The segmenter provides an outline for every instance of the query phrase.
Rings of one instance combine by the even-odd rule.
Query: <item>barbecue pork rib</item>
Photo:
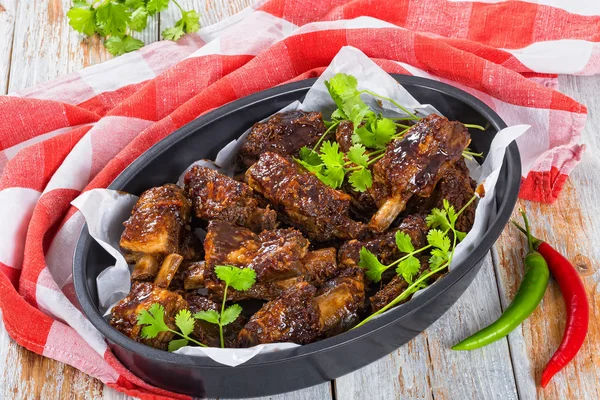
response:
[[[277,224],[277,213],[268,207],[261,208],[253,192],[245,183],[239,182],[207,167],[195,166],[186,173],[184,178],[185,190],[192,202],[195,216],[208,221],[216,219],[228,221],[235,224],[246,227],[256,232],[260,232],[266,229],[274,229]]]
[[[305,146],[312,147],[325,132],[325,128],[321,112],[307,112],[298,110],[275,114],[265,122],[261,122],[255,123],[247,137],[239,152],[239,158],[244,166],[248,167],[255,163],[259,159],[260,155],[266,152],[273,152],[285,156],[297,156],[301,147]]]
[[[335,239],[350,239],[360,237],[366,232],[366,226],[351,219],[349,215],[350,197],[345,193],[332,189],[319,180],[315,175],[303,170],[292,161],[274,153],[269,152],[261,155],[258,161],[246,171],[246,178],[251,188],[264,196],[282,215],[282,219],[305,233],[311,240],[320,241],[327,241]]]
[[[446,170],[430,196],[426,198],[419,197],[417,198],[413,197],[407,207],[413,213],[418,213],[424,215],[428,215],[433,208],[443,209],[443,200],[446,199],[454,207],[457,212],[472,198],[476,190],[477,184],[474,180],[470,178],[470,174],[463,157],[460,157],[458,161],[452,166]],[[476,204],[475,200],[462,213],[458,218],[455,225],[456,229],[463,232],[469,232],[474,223]]]
[[[460,122],[450,121],[446,118],[438,115],[432,114],[421,120],[411,127],[402,140],[393,140],[387,146],[384,157],[373,165],[373,186],[368,190],[379,208],[369,223],[369,227],[376,231],[381,232],[385,231],[403,210],[412,196],[428,197],[444,174],[460,157],[471,140],[467,128]]]
[[[160,262],[164,256],[173,253],[184,254],[193,256],[194,249],[187,245],[188,240],[187,236],[191,234],[188,223],[191,217],[191,204],[180,187],[173,184],[167,184],[162,186],[149,189],[142,194],[133,209],[130,218],[124,222],[125,228],[120,240],[120,245],[126,258],[129,263],[135,263],[144,255],[154,256]]]
[[[178,294],[149,282],[137,282],[133,281],[129,295],[112,308],[112,316],[109,323],[118,330],[132,339],[150,346],[161,349],[166,350],[169,342],[172,339],[174,334],[170,332],[160,332],[155,339],[145,339],[141,337],[141,331],[143,326],[137,324],[137,316],[143,310],[148,310],[154,303],[158,303],[164,307],[164,322],[172,329],[177,330],[175,323],[175,317],[179,310],[188,308],[187,302]]]
[[[346,267],[350,267],[358,265],[360,258],[360,250],[364,247],[375,255],[384,264],[388,264],[399,258],[402,254],[399,250],[396,244],[395,237],[397,231],[401,231],[409,235],[416,250],[427,244],[426,239],[428,228],[424,216],[415,214],[405,217],[397,228],[381,234],[371,239],[362,241],[356,240],[346,241],[340,248],[338,252],[338,261],[341,266]]]
[[[358,322],[358,314],[364,307],[365,295],[363,273],[360,268],[350,268],[340,272],[338,276],[326,282],[319,291],[312,285],[306,282],[299,282],[289,288],[279,297],[267,303],[257,312],[250,319],[238,336],[238,346],[243,347],[248,347],[263,343],[290,342],[301,344],[311,343],[320,337],[327,337],[345,331]]]
[[[249,321],[238,335],[238,347],[249,347],[263,343],[292,342],[300,344],[305,344],[315,341],[319,334],[319,311],[312,301],[316,292],[316,288],[306,282],[299,282],[287,290],[279,297],[267,303],[251,317]]]

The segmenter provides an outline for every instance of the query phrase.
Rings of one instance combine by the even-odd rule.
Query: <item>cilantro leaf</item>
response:
[[[396,131],[395,124],[392,119],[384,118],[378,118],[374,113],[368,116],[366,123],[355,130],[352,138],[354,143],[360,143],[369,148],[383,149],[391,140]]]
[[[73,29],[88,36],[90,36],[94,34],[96,30],[96,23],[95,21],[96,11],[88,5],[87,9],[82,7],[74,6],[67,12],[67,16],[69,19],[69,23]]]
[[[376,283],[382,280],[382,274],[388,267],[380,263],[376,256],[374,254],[364,247],[362,247],[360,251],[360,255],[359,266],[365,269],[365,273],[368,278],[372,281]]]
[[[320,149],[321,153],[320,157],[323,163],[328,167],[332,167],[336,166],[343,167],[344,165],[344,155],[339,149],[339,144],[336,142],[326,141],[322,144]]]
[[[412,241],[411,237],[406,233],[401,231],[397,231],[395,235],[395,241],[398,248],[401,252],[406,253],[410,253],[414,251],[415,250]]]
[[[338,108],[332,113],[331,118],[333,120],[343,120],[347,119],[347,118],[343,112],[343,111]]]
[[[304,146],[300,149],[299,154],[299,160],[311,166],[321,166],[322,162],[321,158],[317,152],[305,146]]]
[[[380,119],[376,119],[371,125],[371,130],[374,136],[376,143],[378,147],[383,147],[389,143],[392,139],[396,132],[396,126],[394,121],[385,117]]]
[[[342,73],[338,73],[329,80],[325,84],[333,100],[341,111],[339,114],[353,122],[355,127],[358,127],[366,115],[374,114],[366,104],[360,99],[360,93],[357,87],[358,83],[354,76]]]
[[[427,235],[427,240],[430,245],[438,248],[445,252],[447,252],[450,250],[451,242],[449,238],[445,233],[438,229],[431,229]]]
[[[455,230],[454,232],[457,236],[457,240],[460,242],[461,241],[466,237],[467,233],[460,231]]]
[[[131,17],[131,14],[125,5],[110,1],[102,4],[96,9],[96,19],[102,30],[105,35],[124,36]]]
[[[136,9],[140,7],[145,7],[145,1],[143,0],[125,0],[124,4],[128,7],[131,8]]]
[[[184,338],[182,339],[178,339],[172,340],[169,342],[168,349],[169,352],[173,352],[189,344],[189,340]]]
[[[420,262],[417,258],[413,256],[409,256],[409,257],[401,261],[398,265],[396,269],[397,274],[402,276],[407,283],[412,283],[413,278],[419,271],[421,266]]]
[[[92,8],[90,4],[85,0],[74,0],[73,3],[73,7],[81,8],[90,9]]]
[[[230,286],[237,290],[242,291],[248,290],[256,281],[256,272],[251,268],[241,268],[229,265],[215,266],[215,272],[218,278]]]
[[[447,214],[445,210],[441,210],[437,208],[433,208],[429,215],[426,218],[427,225],[431,228],[440,228],[445,230],[451,228],[450,223],[447,218]]]
[[[199,19],[200,17],[198,13],[194,9],[189,11],[182,11],[182,18],[176,24],[182,23],[181,24],[185,33],[190,33],[198,31],[200,27]]]
[[[354,144],[350,148],[346,154],[348,160],[360,166],[367,167],[368,165],[368,161],[369,157],[365,154],[366,148],[360,144]]]
[[[186,309],[181,309],[178,313],[175,318],[175,322],[176,326],[180,329],[181,333],[186,336],[190,334],[193,331],[195,322],[192,316],[190,311]]]
[[[161,332],[171,331],[164,321],[164,307],[158,303],[153,303],[148,310],[142,310],[137,317],[137,325],[147,325],[142,328],[141,334],[142,338],[154,338]]]
[[[217,311],[213,310],[208,310],[204,311],[201,311],[194,314],[194,318],[196,319],[203,320],[210,323],[219,325],[220,321],[220,315]]]
[[[109,52],[113,55],[117,56],[129,52],[137,50],[145,45],[141,40],[128,36],[121,37],[117,36],[113,36],[105,41],[105,46]]]
[[[225,326],[235,321],[241,313],[242,311],[242,307],[238,304],[233,304],[225,309],[221,317],[221,325]]]
[[[351,184],[354,190],[359,192],[363,192],[367,189],[372,186],[372,174],[370,170],[364,167],[352,172],[348,180]]]
[[[169,4],[170,0],[148,0],[146,6],[147,10],[150,15],[154,15],[155,13],[163,11],[167,9]]]
[[[144,6],[136,8],[133,12],[131,16],[131,20],[129,25],[131,29],[137,31],[141,31],[146,28],[147,24],[148,17],[148,13]]]
[[[184,34],[183,26],[179,25],[175,26],[170,28],[165,29],[161,34],[163,38],[164,39],[169,40],[176,41],[181,38]]]
[[[453,228],[454,228],[457,217],[456,211],[453,205],[451,205],[447,199],[444,199],[443,202],[444,209],[446,212],[450,223],[452,227]]]
[[[430,270],[434,270],[442,266],[442,265],[445,261],[444,259],[436,256],[431,256],[429,260],[429,264],[430,264],[429,268]]]
[[[342,186],[345,174],[345,171],[343,167],[337,166],[332,166],[326,167],[322,173],[317,174],[317,177],[324,183],[332,188],[336,189]]]

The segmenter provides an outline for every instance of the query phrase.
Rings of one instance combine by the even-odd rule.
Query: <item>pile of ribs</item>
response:
[[[463,124],[433,114],[415,123],[403,138],[389,143],[382,158],[371,166],[373,186],[361,194],[346,186],[339,190],[332,189],[293,161],[302,146],[313,147],[326,131],[321,112],[292,111],[278,114],[253,126],[238,155],[239,174],[234,179],[207,167],[195,166],[186,173],[183,187],[172,184],[152,188],[142,193],[127,222],[119,244],[128,262],[133,265],[131,293],[113,308],[110,324],[134,340],[165,350],[174,334],[165,332],[152,339],[141,338],[137,315],[155,303],[163,305],[166,324],[175,330],[175,315],[184,308],[191,311],[220,310],[225,285],[215,275],[215,266],[228,265],[254,269],[257,282],[247,291],[227,290],[227,301],[240,303],[246,311],[224,329],[226,347],[247,347],[263,343],[290,342],[305,344],[347,331],[367,315],[382,308],[407,288],[408,283],[392,271],[376,284],[367,279],[359,264],[359,252],[364,246],[386,264],[402,256],[395,243],[395,232],[402,231],[409,235],[416,249],[426,244],[427,227],[425,217],[435,207],[441,208],[445,198],[459,210],[473,196],[475,188],[461,154],[471,139]],[[218,326],[197,320],[192,337],[209,346],[219,346]],[[352,122],[343,122],[326,140],[336,140],[344,150],[351,145]],[[475,206],[471,205],[457,220],[457,228],[467,232],[473,224]],[[206,235],[202,243],[191,227],[205,226]],[[427,257],[422,257],[422,269],[428,268]]]

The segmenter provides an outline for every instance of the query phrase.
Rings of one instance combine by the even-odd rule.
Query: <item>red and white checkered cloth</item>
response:
[[[0,235],[0,308],[6,330],[18,344],[40,354],[70,364],[120,391],[143,398],[184,397],[152,387],[131,374],[113,356],[102,337],[80,312],[74,294],[71,271],[74,247],[83,224],[83,216],[69,204],[84,190],[106,186],[132,161],[159,140],[203,113],[243,96],[287,82],[318,76],[343,45],[358,47],[388,72],[425,76],[460,87],[484,101],[509,124],[530,123],[534,134],[520,147],[526,161],[521,198],[551,203],[558,195],[565,180],[581,156],[584,147],[578,144],[586,116],[586,107],[557,91],[557,74],[597,74],[600,70],[600,8],[595,0],[571,0],[558,9],[556,0],[503,1],[425,0],[335,0],[265,0],[227,20],[190,35],[177,42],[159,42],[132,53],[82,71],[0,99]]]

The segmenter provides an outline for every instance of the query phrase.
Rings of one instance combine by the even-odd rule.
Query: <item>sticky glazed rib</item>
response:
[[[109,323],[122,333],[135,340],[156,348],[162,349],[166,349],[170,340],[173,339],[174,334],[170,332],[160,332],[157,337],[152,339],[144,339],[140,336],[143,326],[137,324],[137,316],[143,310],[148,310],[154,303],[158,303],[164,307],[164,322],[172,329],[177,329],[175,322],[175,315],[182,309],[186,309],[188,306],[187,302],[178,294],[149,282],[133,282],[129,295],[112,308],[112,315]]]
[[[298,231],[293,228],[264,231],[258,235],[245,228],[239,227],[225,221],[213,220],[209,225],[204,244],[205,248],[205,261],[204,284],[210,291],[213,296],[219,298],[222,294],[224,288],[223,284],[216,276],[214,268],[219,265],[232,265],[242,268],[252,268],[256,273],[256,283],[248,291],[240,292],[230,289],[227,298],[233,300],[238,300],[248,298],[271,298],[281,293],[281,288],[273,282],[282,281],[302,275],[304,268],[301,260],[308,254],[309,241]]]
[[[237,181],[207,167],[195,166],[186,173],[184,178],[185,190],[192,201],[195,217],[206,220],[224,220],[250,229],[257,232],[267,229],[274,229],[277,224],[277,213],[268,207],[261,209],[253,192],[248,185]]]
[[[312,147],[319,139],[325,131],[321,112],[307,112],[298,110],[275,114],[265,122],[257,122],[252,128],[245,142],[240,150],[239,155],[242,164],[248,167],[255,163],[259,159],[260,155],[266,152],[273,152],[285,156],[297,156],[301,147],[306,146]]]
[[[364,247],[378,257],[381,262],[385,264],[389,264],[397,259],[401,256],[395,241],[395,236],[397,231],[401,231],[409,235],[415,248],[419,248],[426,245],[426,237],[428,229],[425,219],[422,215],[412,214],[403,219],[398,228],[389,231],[379,235],[371,239],[362,241],[356,240],[352,240],[344,243],[340,248],[338,254],[338,262],[342,265],[351,267],[358,265],[360,257],[360,249]]]
[[[196,320],[192,335],[195,339],[208,346],[213,347],[220,347],[220,338],[218,325],[207,322],[203,320]],[[189,305],[189,311],[193,314],[198,312],[212,310],[220,312],[221,305],[212,301],[205,296],[201,296],[194,293],[189,293],[184,297]],[[246,317],[241,313],[236,320],[229,324],[223,327],[224,340],[226,347],[235,347],[238,334],[247,322]]]
[[[159,259],[171,253],[181,253],[183,245],[186,241],[185,236],[190,233],[188,224],[191,216],[191,205],[181,188],[173,184],[167,184],[162,186],[149,189],[142,194],[132,210],[132,214],[128,220],[124,222],[125,229],[120,240],[120,244],[128,262],[134,263],[144,255],[151,255]]]
[[[326,282],[319,290],[317,297],[315,297],[314,302],[319,311],[319,334],[323,336],[332,336],[348,330],[358,322],[359,318],[359,313],[365,308],[365,291],[364,274],[362,269],[357,267],[352,267],[344,270],[336,277]]]
[[[369,223],[369,227],[378,232],[382,232],[388,228],[397,216],[401,213],[412,196],[428,197],[444,174],[461,156],[470,141],[470,137],[466,127],[459,122],[451,121],[444,117],[432,114],[416,123],[405,135],[404,139],[391,141],[387,147],[384,157],[373,165],[373,186],[368,190],[379,208]]]
[[[254,165],[247,170],[246,177],[251,188],[261,194],[274,205],[277,210],[285,216],[285,220],[306,234],[311,240],[320,241],[326,241],[336,239],[350,239],[362,236],[366,230],[366,226],[351,219],[349,215],[350,197],[345,193],[333,189],[327,186],[312,174],[302,170],[292,161],[274,153],[264,153]]]
[[[238,336],[238,346],[243,347],[248,347],[263,343],[290,342],[301,344],[306,344],[314,341],[320,337],[326,337],[339,333],[348,329],[358,321],[358,313],[364,308],[365,294],[363,271],[359,268],[351,268],[343,271],[336,277],[326,282],[319,291],[312,285],[306,282],[299,282],[289,288],[279,297],[267,303],[257,312],[250,319]]]
[[[443,209],[443,200],[446,199],[458,211],[473,197],[477,185],[475,181],[470,178],[470,174],[463,157],[460,157],[456,163],[446,170],[431,195],[427,198],[412,198],[409,205],[410,211],[425,215],[429,214],[433,208]],[[476,202],[473,202],[458,218],[455,226],[459,231],[468,232],[473,225],[475,216]]]

